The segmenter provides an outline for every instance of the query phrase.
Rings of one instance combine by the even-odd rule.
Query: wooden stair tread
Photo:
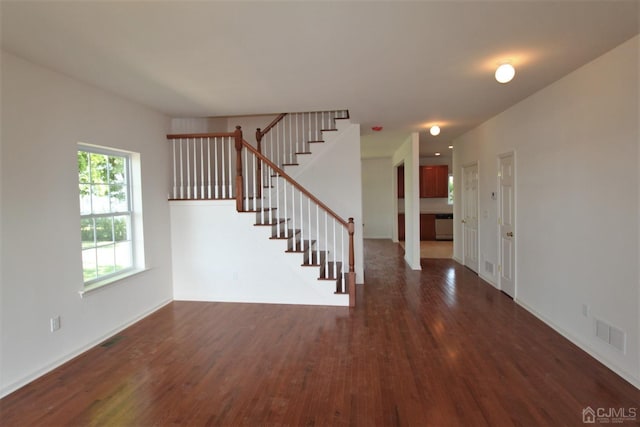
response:
[[[282,167],[283,165],[283,167],[286,166],[297,166],[300,164],[296,163],[283,163]]]
[[[308,143],[323,143],[326,141],[322,140],[311,140],[313,141],[308,141]]]
[[[300,249],[288,249],[284,252],[287,253],[303,253],[308,252],[308,250],[311,246],[315,245],[316,241],[314,240],[313,239],[310,243],[307,239]]]
[[[299,155],[309,155],[313,153],[311,152],[306,151],[304,152],[297,152],[294,154]]]
[[[256,226],[274,226],[284,223],[290,220],[288,219],[273,219],[273,222],[267,223],[257,223],[253,225]]]
[[[299,234],[300,234],[301,230],[297,229],[293,230],[294,229],[283,230],[288,232],[282,233],[282,229],[280,234],[286,234],[283,236],[272,236],[268,239],[273,240],[287,240],[292,238]]]
[[[322,132],[328,131],[326,132],[332,131],[336,131],[339,129],[335,128],[330,128],[332,129],[321,129],[321,133]]]
[[[242,212],[251,213],[259,213],[263,212],[274,211],[278,209],[276,208],[256,208],[258,209],[253,209],[245,210]]]

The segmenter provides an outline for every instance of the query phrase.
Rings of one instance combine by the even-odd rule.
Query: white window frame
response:
[[[139,205],[141,198],[139,194],[140,187],[139,182],[139,157],[137,153],[83,143],[79,143],[76,152],[76,156],[81,152],[92,153],[125,158],[127,206],[125,211],[111,211],[107,213],[94,213],[82,214],[82,207],[79,205],[80,225],[84,219],[92,219],[110,217],[129,216],[130,235],[128,239],[131,243],[131,252],[130,267],[122,269],[85,281],[83,272],[83,289],[79,292],[81,296],[86,292],[96,289],[108,284],[113,283],[144,270],[143,264],[144,256],[142,249],[142,243],[141,210]],[[81,264],[84,272],[84,262],[81,258]],[[78,184],[82,184],[80,180],[78,175]],[[81,251],[85,249],[81,247]]]

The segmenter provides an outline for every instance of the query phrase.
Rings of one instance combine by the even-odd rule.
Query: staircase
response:
[[[239,125],[234,132],[220,133],[167,135],[172,144],[173,186],[171,200],[235,200],[236,210],[243,215],[252,215],[254,226],[267,229],[270,240],[285,242],[285,256],[298,256],[301,269],[317,271],[317,281],[335,284],[334,294],[348,296],[348,305],[355,306],[355,282],[353,241],[354,227],[353,218],[343,219],[303,187],[292,177],[324,144],[326,134],[339,132],[341,122],[348,121],[348,111],[342,110],[305,113],[281,114],[263,130],[258,129],[256,133],[257,147],[253,146],[244,140]]]

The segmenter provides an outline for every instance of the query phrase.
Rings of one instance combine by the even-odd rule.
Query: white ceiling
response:
[[[175,117],[239,115],[348,108],[354,121],[362,124],[362,156],[388,156],[412,131],[421,131],[421,153],[427,155],[439,150],[447,154],[449,141],[638,33],[640,1],[518,1],[451,1],[253,2],[173,1],[39,2],[2,0],[2,47],[13,53],[134,100]],[[508,59],[518,68],[515,80],[502,86],[493,79],[494,67]],[[441,123],[442,134],[434,139],[423,132],[431,122]],[[373,125],[385,126],[381,133],[370,131]]]

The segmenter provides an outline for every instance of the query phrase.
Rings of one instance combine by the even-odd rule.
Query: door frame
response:
[[[465,168],[476,166],[477,169],[478,179],[475,204],[476,202],[477,222],[476,226],[477,228],[477,243],[476,253],[478,254],[477,261],[476,270],[473,269],[465,264],[465,254],[466,242],[464,230],[465,225],[461,223],[461,230],[462,252],[461,257],[462,265],[465,266],[479,275],[480,267],[480,252],[479,248],[481,247],[480,242],[481,238],[480,227],[480,207],[479,203],[480,191],[480,167],[478,159],[461,165],[461,182],[457,185],[461,190],[461,209],[459,209],[464,220],[464,216],[466,199],[463,194],[464,192],[464,178]]]
[[[500,189],[500,162],[502,158],[512,156],[513,160],[513,216],[513,230],[514,236],[518,236],[517,231],[517,200],[518,196],[516,191],[517,187],[517,159],[515,150],[511,150],[509,151],[498,154],[496,158],[498,174],[496,174],[497,186],[498,190]],[[513,278],[514,286],[513,299],[516,300],[518,286],[517,285],[517,245],[514,241],[513,248]],[[500,263],[501,261],[502,246],[501,229],[501,224],[498,222],[496,231],[497,239],[497,258]],[[497,212],[499,216],[502,202],[502,196],[500,191],[497,191],[498,195],[497,201],[498,205]],[[498,271],[497,279],[498,289],[503,290],[501,277],[502,277],[501,271]],[[504,267],[500,264],[499,264],[500,268]]]

